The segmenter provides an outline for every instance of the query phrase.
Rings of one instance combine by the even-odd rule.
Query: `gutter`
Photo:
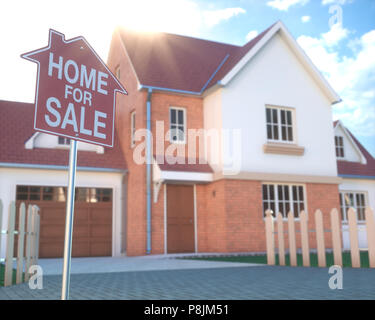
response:
[[[140,84],[139,86],[139,90],[146,89],[148,90],[148,94],[153,91],[152,90],[156,91],[160,91],[171,92],[182,94],[185,94],[198,96],[202,96],[203,93],[210,82],[228,59],[230,55],[228,54],[227,54],[219,65],[209,78],[202,88],[199,92],[195,91],[190,91],[186,90],[176,89],[161,87],[149,86]],[[218,81],[217,84],[221,85],[221,81]]]
[[[337,175],[342,178],[353,179],[362,179],[375,180],[375,176],[368,176],[358,175],[342,174]]]
[[[31,164],[21,163],[0,163],[0,168],[9,168],[30,169],[55,170],[68,170],[68,166],[56,165]],[[77,171],[81,171],[102,172],[121,173],[125,173],[129,170],[125,169],[108,168],[90,167],[81,167],[77,166]]]
[[[151,206],[152,202],[151,195],[151,174],[152,156],[151,152],[152,148],[151,120],[151,104],[152,88],[148,88],[147,100],[146,107],[146,123],[147,127],[146,148],[146,198],[147,228],[146,254],[151,254]]]

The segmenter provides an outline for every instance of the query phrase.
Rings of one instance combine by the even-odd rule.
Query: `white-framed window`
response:
[[[344,144],[343,137],[341,136],[335,136],[335,143],[336,157],[339,158],[343,158],[345,157],[344,150]]]
[[[267,140],[271,141],[280,142],[286,142],[291,143],[295,141],[295,136],[293,120],[294,116],[293,114],[294,110],[289,108],[269,106],[266,106],[266,122],[267,136]]]
[[[280,212],[285,219],[287,218],[287,214],[291,211],[294,215],[294,217],[299,218],[300,212],[306,208],[305,203],[305,194],[304,185],[285,184],[263,183],[262,186],[263,212],[264,217],[267,209],[273,210],[273,217],[275,214]]]
[[[136,112],[134,111],[132,112],[131,113],[130,123],[131,122],[130,128],[131,132],[130,131],[131,143],[131,147],[135,146],[135,139],[136,123]]]
[[[357,215],[357,220],[360,221],[365,221],[365,210],[367,201],[366,200],[366,192],[340,191],[340,199],[341,215],[342,221],[348,221],[348,211],[351,206],[355,209],[356,209]]]
[[[70,145],[70,139],[66,137],[58,136],[58,145]]]
[[[170,107],[169,111],[170,113],[169,120],[170,118],[170,142],[175,143],[185,143],[186,139],[185,140],[186,132],[186,111],[184,108],[174,107]]]

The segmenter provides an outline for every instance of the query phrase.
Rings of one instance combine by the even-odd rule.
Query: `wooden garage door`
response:
[[[110,256],[112,252],[112,189],[94,188],[76,188],[72,254],[73,257],[103,256]],[[48,258],[63,257],[65,226],[66,188],[61,187],[39,186],[17,186],[17,200],[18,206],[22,201],[27,204],[31,203],[39,206],[41,218],[40,233],[39,258]]]
[[[167,187],[167,249],[168,253],[186,253],[195,251],[194,219],[194,191],[193,186],[185,185],[175,185],[169,184]]]

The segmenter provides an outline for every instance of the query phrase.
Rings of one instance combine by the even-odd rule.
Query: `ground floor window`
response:
[[[67,195],[67,187],[40,186],[32,186],[18,185],[16,189],[16,200],[35,201],[50,201],[65,202]],[[112,189],[108,188],[87,188],[77,187],[75,190],[75,201],[80,202],[112,202]]]
[[[366,196],[365,192],[361,192],[341,191],[340,194],[340,198],[341,216],[343,221],[347,221],[348,219],[348,209],[352,206],[355,210],[356,208],[358,222],[359,221],[364,221],[365,219],[366,197]]]
[[[265,211],[269,209],[273,211],[273,215],[275,216],[275,211],[276,213],[280,212],[284,218],[287,218],[287,214],[291,211],[294,215],[294,217],[298,218],[301,211],[305,210],[305,206],[304,185],[277,184],[263,184],[262,187],[263,211],[265,217]]]

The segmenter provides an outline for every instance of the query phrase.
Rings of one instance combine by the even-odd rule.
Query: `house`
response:
[[[367,248],[367,237],[366,232],[363,226],[365,223],[365,207],[375,208],[375,160],[372,156],[346,127],[339,120],[334,122],[335,146],[335,150],[337,159],[338,175],[342,178],[342,182],[339,186],[341,212],[343,224],[343,244],[344,248],[349,249],[349,236],[347,220],[347,211],[349,207],[354,207],[357,211],[357,221],[360,226],[358,234],[360,248]]]
[[[63,257],[65,223],[66,189],[68,178],[69,139],[33,131],[34,104],[5,101],[0,101],[0,198],[4,205],[3,226],[7,225],[7,214],[10,201],[16,200],[18,205],[22,202],[39,205],[41,220],[39,255],[42,258]],[[119,145],[119,138],[115,136],[114,149],[82,142],[78,142],[75,217],[72,256],[120,256],[125,250],[122,234],[125,227],[123,196],[125,191],[124,178],[127,169],[125,161]],[[5,241],[2,241],[1,256],[5,256]]]
[[[282,22],[278,21],[242,47],[167,33],[141,33],[119,28],[113,34],[107,64],[125,86],[130,95],[121,97],[117,101],[116,127],[127,166],[126,255],[135,255],[189,252],[218,252],[265,251],[264,215],[266,208],[285,215],[291,210],[297,219],[303,209],[310,215],[318,209],[322,209],[325,227],[329,227],[329,210],[339,207],[339,185],[342,181],[337,171],[331,106],[341,100],[296,42]],[[326,233],[326,243],[330,246],[330,236]],[[313,219],[309,218],[309,225],[313,228]],[[312,247],[316,243],[311,232]],[[189,135],[198,131],[204,134]]]
[[[315,227],[311,215],[318,209],[322,210],[325,228],[330,229],[329,210],[340,207],[344,213],[349,204],[355,205],[361,218],[364,204],[374,207],[374,159],[340,121],[333,123],[331,105],[341,100],[295,41],[280,20],[243,46],[237,46],[200,39],[164,33],[141,33],[119,28],[113,34],[107,65],[126,87],[128,96],[117,95],[116,106],[114,149],[78,141],[78,158],[73,246],[73,256],[110,256],[202,252],[262,252],[266,250],[264,227],[265,210],[270,209],[285,216],[291,210],[298,221],[301,210],[307,211],[310,230]],[[41,210],[40,257],[61,257],[63,253],[69,139],[33,131],[34,104],[5,101],[0,101],[0,196],[6,209],[12,200],[36,204]],[[348,244],[347,224],[343,213],[344,248]],[[311,247],[315,246],[315,234],[309,233]],[[330,233],[325,233],[326,246],[331,244]],[[360,234],[360,247],[365,245],[364,234]],[[5,242],[0,253],[4,257]],[[8,221],[4,215],[3,226]]]

